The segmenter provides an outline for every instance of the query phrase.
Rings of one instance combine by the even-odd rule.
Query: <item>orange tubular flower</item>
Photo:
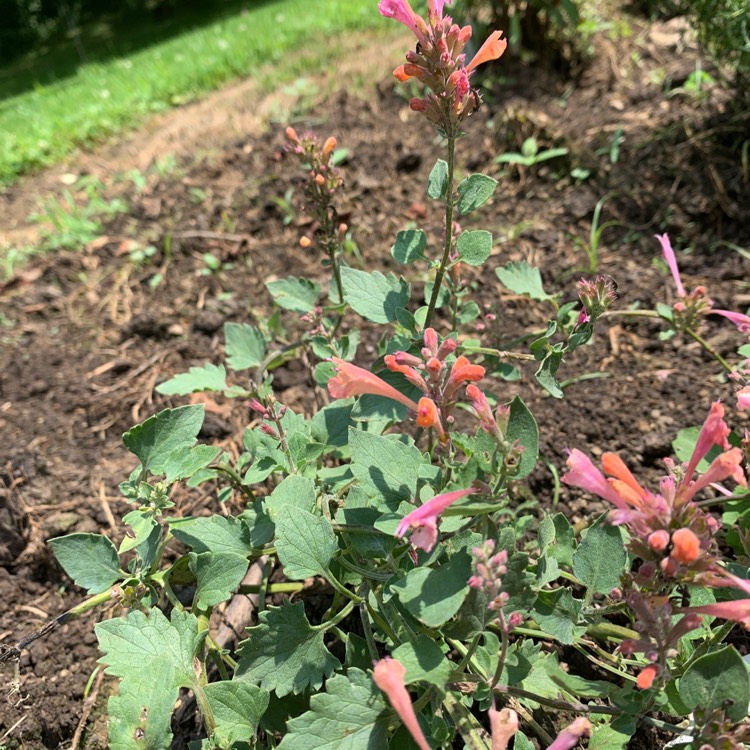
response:
[[[493,31],[480,48],[472,60],[464,69],[468,73],[483,63],[500,58],[507,48],[507,40],[501,38],[503,31]]]
[[[442,443],[448,442],[448,435],[444,430],[441,422],[437,406],[433,400],[428,397],[422,397],[418,404],[416,421],[418,426],[425,428],[435,428]]]
[[[701,547],[700,540],[694,532],[687,528],[682,528],[675,531],[672,535],[673,550],[669,556],[681,563],[688,565],[696,561],[700,555]]]
[[[337,375],[328,381],[328,389],[331,396],[336,399],[367,394],[378,395],[395,400],[403,404],[413,411],[418,411],[418,404],[400,392],[373,373],[357,366],[335,357],[331,359],[337,367]]]
[[[373,671],[373,679],[378,688],[385,693],[392,706],[412,736],[420,750],[430,750],[430,747],[420,727],[409,695],[404,683],[406,669],[398,660],[387,657],[375,663]]]

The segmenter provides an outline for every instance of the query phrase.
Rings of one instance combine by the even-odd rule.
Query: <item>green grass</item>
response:
[[[308,0],[251,0],[246,10],[237,9],[235,13],[122,56],[82,65],[74,74],[47,84],[37,82],[32,89],[0,100],[0,184],[10,184],[24,173],[56,163],[79,146],[89,146],[136,124],[150,113],[161,111],[187,102],[237,77],[252,76],[262,68],[264,90],[324,64],[334,52],[338,32],[373,27],[380,23],[374,0],[328,0],[312,3]]]

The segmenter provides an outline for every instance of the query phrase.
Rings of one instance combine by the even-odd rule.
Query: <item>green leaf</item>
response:
[[[520,397],[516,396],[511,402],[509,418],[506,434],[507,441],[513,442],[517,440],[524,449],[519,462],[517,473],[513,476],[514,480],[520,479],[529,475],[536,465],[539,455],[539,438],[538,427],[535,419]]]
[[[564,394],[556,378],[556,373],[563,359],[564,353],[559,350],[550,349],[544,356],[539,367],[535,373],[535,378],[550,395],[556,398],[562,398]]]
[[[119,547],[118,554],[122,554],[135,548],[144,542],[158,525],[153,516],[152,512],[136,510],[130,512],[124,516],[122,520],[132,528],[133,533],[127,532]]]
[[[746,358],[750,358],[750,344],[748,344],[741,346],[738,350],[738,355],[739,355]]]
[[[266,501],[265,506],[271,519],[275,521],[279,513],[284,506],[291,506],[295,509],[301,509],[309,512],[314,509],[316,502],[316,492],[313,480],[299,475],[290,475],[280,482],[273,491]]]
[[[310,687],[315,691],[320,688],[324,679],[341,666],[340,661],[328,651],[324,644],[325,629],[311,628],[304,611],[304,604],[300,601],[293,604],[286,603],[279,607],[270,607],[259,614],[260,624],[248,629],[248,638],[239,645],[240,656],[235,679],[259,683],[261,687],[282,697],[292,692],[299,693]]]
[[[585,632],[585,627],[578,627],[579,617],[582,605],[582,601],[574,599],[570,590],[566,588],[560,588],[553,591],[540,591],[532,615],[543,631],[552,635],[561,643],[565,645],[572,645],[577,637]]]
[[[348,444],[348,428],[353,425],[351,417],[353,405],[353,399],[346,400],[337,400],[316,412],[311,422],[311,435],[315,440],[324,444],[329,448],[335,447],[342,448]]]
[[[449,187],[448,180],[448,163],[444,160],[438,159],[430,173],[428,180],[427,191],[427,195],[434,200],[440,200],[445,198],[448,192]]]
[[[216,722],[216,734],[227,744],[252,740],[262,717],[269,705],[270,696],[268,692],[248,682],[232,681],[222,681],[209,684],[204,687],[204,692]]]
[[[390,586],[398,595],[399,599],[408,611],[428,627],[440,627],[457,613],[469,591],[467,581],[471,574],[471,556],[464,550],[457,554],[448,562],[435,569],[421,567],[413,569],[402,579]]]
[[[424,252],[427,243],[424,231],[420,229],[413,229],[398,232],[396,238],[395,244],[391,247],[391,256],[398,262],[404,264],[408,264],[420,259],[424,259]]]
[[[122,678],[132,684],[147,685],[158,675],[161,682],[174,688],[193,686],[197,681],[193,666],[194,657],[207,631],[198,632],[198,620],[191,614],[173,609],[170,622],[159,609],[152,608],[148,616],[139,610],[130,611],[127,618],[110,619],[97,623],[95,629],[100,648],[105,653],[98,661],[106,666],[106,673]],[[168,667],[170,671],[168,679],[163,676],[163,669]]]
[[[427,682],[436,686],[443,690],[450,677],[452,666],[434,639],[427,635],[421,634],[413,641],[407,641],[393,651],[392,656],[396,659],[406,668],[405,683],[409,684],[419,681]]]
[[[199,684],[193,665],[196,653],[207,631],[198,633],[198,620],[189,613],[173,610],[170,623],[160,610],[152,608],[148,617],[141,611],[131,611],[126,618],[109,619],[96,624],[95,629],[100,648],[105,653],[98,661],[106,665],[105,671],[122,679],[119,695],[110,699],[111,714],[117,718],[110,727],[110,748],[149,750],[170,746],[169,721],[180,687],[193,688]],[[146,734],[143,742],[133,739],[145,729]]]
[[[321,286],[306,279],[291,276],[284,279],[266,282],[266,287],[278,306],[294,312],[307,313],[314,309],[318,302],[321,292]]]
[[[171,719],[178,688],[173,687],[173,668],[166,663],[159,674],[159,679],[138,680],[125,680],[119,688],[118,694],[109,698],[107,705],[109,719],[109,750],[168,750],[172,743]]]
[[[237,371],[257,367],[262,363],[266,352],[266,342],[261,332],[255,327],[245,323],[235,323],[229,322],[224,325],[225,346],[228,366]]]
[[[543,290],[540,270],[523,261],[510,261],[502,268],[496,268],[496,274],[503,285],[514,293],[527,296],[535,300],[544,301],[553,298]]]
[[[199,391],[223,391],[227,388],[226,379],[226,371],[223,365],[215,365],[208,363],[202,367],[191,367],[188,373],[181,373],[155,387],[157,392],[166,395],[184,395]]]
[[[197,587],[194,599],[194,605],[200,609],[206,609],[229,599],[241,582],[248,569],[248,561],[246,556],[230,552],[209,552],[199,553],[191,552],[189,556],[190,568],[196,577],[197,581]]]
[[[471,266],[479,266],[483,264],[491,254],[493,241],[491,232],[482,230],[465,231],[460,234],[457,241],[457,246],[458,255],[461,261]]]
[[[678,459],[682,462],[688,462],[691,457],[699,436],[701,427],[691,427],[679,430],[676,437],[672,442],[672,447]],[[697,464],[697,471],[700,475],[705,472],[710,464],[718,455],[722,453],[722,448],[718,445],[714,445],[704,458]]]
[[[419,474],[419,466],[423,461],[422,455],[414,445],[405,443],[394,437],[375,435],[350,428],[349,435],[349,442],[351,453],[351,470],[365,490],[381,496],[386,503],[407,499],[415,496]]]
[[[250,539],[250,533],[246,525],[240,520],[230,516],[213,515],[208,517],[174,519],[170,520],[170,531],[175,537],[198,553],[208,552],[221,553],[231,553],[247,556],[252,546]]]
[[[179,450],[170,455],[170,459],[166,466],[165,482],[169,484],[179,480],[189,478],[212,463],[221,451],[221,448],[207,445],[199,444],[187,450]]]
[[[458,197],[457,206],[459,214],[464,215],[468,214],[488,201],[493,195],[497,185],[497,181],[487,175],[481,174],[472,174],[460,182],[458,186]]]
[[[276,548],[278,557],[284,568],[285,575],[292,580],[300,580],[324,573],[337,549],[337,539],[329,521],[325,518],[301,509],[286,505],[281,507],[275,520],[276,526]]]
[[[204,406],[199,404],[163,410],[139,425],[135,426],[123,435],[123,442],[128,450],[135,454],[140,460],[144,470],[154,474],[166,474],[173,462],[178,463],[182,461],[181,453],[190,449],[195,444],[204,419]]]
[[[387,277],[378,271],[370,273],[342,266],[341,273],[345,301],[358,313],[367,320],[377,323],[386,323],[395,321],[397,309],[406,307],[410,297],[410,288],[407,282],[389,273]]]
[[[726,716],[735,722],[739,722],[747,716],[750,699],[750,677],[742,658],[733,646],[726,647],[700,657],[692,663],[680,680],[679,687],[680,697],[688,708],[693,710],[699,707],[708,711],[726,706]]]
[[[377,750],[387,747],[386,731],[390,717],[385,711],[386,705],[380,691],[375,688],[370,678],[358,668],[348,669],[346,676],[337,674],[326,683],[326,692],[313,695],[310,701],[310,710],[288,722],[288,731],[279,745],[279,750]]]
[[[621,716],[616,718],[610,723],[594,726],[592,734],[588,744],[588,750],[626,750],[631,737],[635,733],[637,726],[635,718],[631,716]]]
[[[607,525],[606,515],[602,515],[587,531],[573,557],[573,574],[593,593],[607,594],[620,584],[620,576],[625,566],[627,558],[621,527]]]
[[[113,543],[103,535],[83,533],[75,533],[70,535],[52,539],[48,542],[57,560],[76,585],[86,589],[89,594],[95,594],[103,592],[124,576],[120,570],[117,551]]]

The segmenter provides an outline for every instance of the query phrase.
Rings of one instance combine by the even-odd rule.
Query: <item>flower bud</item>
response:
[[[663,552],[667,547],[670,540],[669,533],[665,530],[659,530],[649,534],[648,541],[649,547],[656,552]]]
[[[317,174],[314,179],[315,183],[321,186],[325,184],[325,179],[323,175],[321,174]]]
[[[299,138],[295,130],[291,126],[287,127],[285,132],[288,139],[295,143],[299,143]]]
[[[672,540],[673,548],[670,556],[679,562],[687,565],[696,561],[700,554],[700,541],[694,532],[687,528],[683,528],[676,531],[672,534]]]
[[[299,245],[303,248],[306,249],[312,246],[312,241],[309,237],[305,236],[302,236],[299,241]]]
[[[329,156],[334,150],[337,144],[337,141],[335,137],[331,136],[332,137],[327,138],[323,146],[322,150],[322,154],[324,158]]]

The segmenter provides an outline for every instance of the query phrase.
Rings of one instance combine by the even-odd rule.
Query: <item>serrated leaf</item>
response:
[[[544,291],[539,269],[523,261],[510,261],[502,268],[495,268],[496,274],[503,285],[514,293],[523,295],[535,300],[543,301],[553,298]]]
[[[188,450],[195,444],[204,419],[204,406],[199,404],[164,410],[131,429],[123,435],[123,442],[128,450],[135,454],[140,460],[144,470],[156,475],[167,473],[170,463],[175,460],[179,461],[181,452]]]
[[[451,673],[452,666],[434,639],[423,634],[417,636],[414,640],[405,642],[393,651],[392,656],[406,668],[405,683],[410,684],[417,681],[424,681],[443,689],[448,681]]]
[[[240,584],[248,569],[248,561],[245,555],[229,552],[209,552],[199,553],[191,552],[189,555],[190,567],[197,580],[197,587],[194,599],[194,605],[200,609],[206,609],[229,599]]]
[[[325,629],[311,628],[304,611],[304,605],[301,601],[293,604],[286,603],[279,607],[270,607],[259,614],[260,624],[248,629],[248,638],[239,645],[240,656],[235,679],[259,683],[261,687],[282,697],[292,692],[299,693],[310,687],[315,691],[321,687],[323,679],[328,677],[342,665],[324,646]]]
[[[373,684],[369,676],[359,669],[350,668],[345,676],[337,674],[326,683],[326,692],[313,695],[310,701],[310,710],[288,722],[288,731],[279,745],[279,750],[377,750],[387,747],[386,733],[389,717],[385,711],[386,705],[381,693]]]
[[[268,707],[270,699],[269,692],[250,683],[237,681],[221,681],[204,686],[204,692],[216,722],[216,734],[229,744],[241,741],[249,741],[254,737],[261,719]]]
[[[266,287],[278,306],[294,312],[306,313],[314,309],[318,302],[321,292],[321,286],[306,279],[292,276],[284,279],[266,282]]]
[[[338,546],[337,539],[329,521],[322,516],[316,515],[304,510],[286,505],[281,507],[276,516],[276,549],[279,560],[283,564],[285,575],[292,580],[301,580],[325,573]]]
[[[453,556],[451,560],[435,569],[422,567],[413,569],[402,580],[390,585],[408,611],[428,627],[440,627],[457,613],[469,591],[467,581],[471,574],[471,556],[464,550]]]
[[[351,418],[353,403],[353,399],[337,400],[316,412],[311,422],[311,434],[314,439],[330,448],[335,447],[340,448],[348,444],[348,428],[354,425]]]
[[[582,605],[582,601],[574,599],[570,590],[566,588],[560,588],[553,591],[540,591],[532,613],[533,619],[537,622],[544,632],[548,633],[561,643],[565,645],[572,645],[577,637],[585,632],[585,627],[578,626],[578,621]]]
[[[367,320],[377,323],[386,323],[396,321],[396,309],[406,307],[410,297],[410,286],[405,280],[396,278],[393,274],[384,275],[378,271],[370,273],[342,266],[341,272],[345,301],[358,313]]]
[[[487,175],[481,174],[471,174],[459,183],[458,188],[458,196],[457,207],[459,214],[465,215],[476,209],[488,201],[493,195],[497,185],[497,181]]]
[[[427,195],[434,200],[444,199],[447,194],[449,188],[448,179],[448,163],[444,160],[438,159],[432,169],[428,178]]]
[[[679,687],[679,694],[686,706],[692,710],[699,707],[707,711],[724,707],[727,715],[732,721],[739,722],[747,716],[750,699],[750,677],[742,658],[733,646],[726,647],[700,657],[692,663],[680,680]]]
[[[621,527],[607,525],[606,516],[602,515],[588,530],[573,556],[573,574],[593,593],[607,594],[620,584],[620,576],[625,566],[627,558]]]
[[[510,404],[510,411],[506,435],[508,441],[513,442],[517,440],[524,449],[519,462],[517,473],[513,475],[514,480],[520,479],[529,475],[536,465],[539,454],[539,438],[538,427],[535,419],[520,397],[516,395]]]
[[[170,530],[175,537],[196,552],[231,553],[247,556],[252,546],[248,527],[240,520],[230,516],[213,515],[206,517],[174,519],[170,522]]]
[[[179,480],[189,478],[212,463],[221,451],[221,448],[202,444],[194,446],[188,450],[181,450],[173,452],[166,463],[165,482],[169,484]]]
[[[408,264],[420,259],[424,259],[424,252],[427,243],[424,231],[420,229],[412,229],[398,232],[396,238],[395,242],[391,249],[391,256],[398,262],[404,264]]]
[[[236,371],[257,367],[262,363],[266,352],[266,342],[261,332],[255,327],[245,323],[237,323],[229,322],[224,325],[225,348],[229,367]]]
[[[492,250],[492,233],[482,230],[475,231],[464,231],[459,235],[456,246],[459,258],[464,263],[471,266],[481,266],[489,257]]]
[[[158,674],[163,684],[174,688],[191,687],[197,680],[193,666],[193,659],[207,631],[198,632],[198,619],[190,613],[173,610],[170,622],[159,609],[152,608],[148,616],[139,610],[130,611],[127,618],[110,619],[97,623],[95,629],[100,648],[105,653],[98,661],[106,666],[105,672],[130,681],[131,686],[135,684],[148,685]],[[165,680],[162,676],[165,666],[170,668],[169,680]]]
[[[635,733],[637,726],[635,718],[631,716],[621,716],[616,718],[610,723],[598,726],[594,726],[592,734],[588,744],[588,750],[626,750],[631,737]]]
[[[299,475],[289,475],[279,483],[268,498],[265,504],[266,509],[271,519],[275,521],[282,507],[289,505],[296,509],[301,509],[308,512],[314,509],[316,501],[316,492],[313,480]]]
[[[423,461],[421,454],[415,446],[391,437],[375,435],[350,428],[349,435],[349,443],[351,454],[351,470],[366,491],[370,490],[381,495],[386,502],[395,502],[412,497],[416,494],[417,483],[419,476],[419,466]]]
[[[120,570],[117,550],[111,540],[100,534],[75,533],[69,535],[52,539],[48,542],[56,558],[65,571],[73,580],[75,584],[87,590],[89,594],[101,593],[123,577]]]
[[[226,371],[223,365],[216,365],[208,363],[202,367],[191,367],[188,372],[179,374],[157,386],[155,390],[159,393],[165,395],[184,395],[199,391],[209,391],[222,392],[227,388],[226,379]]]
[[[140,681],[124,680],[115,696],[110,697],[107,704],[109,719],[108,737],[110,750],[168,750],[172,744],[171,718],[178,690],[173,684],[172,667],[166,663],[162,668],[159,678]]]

